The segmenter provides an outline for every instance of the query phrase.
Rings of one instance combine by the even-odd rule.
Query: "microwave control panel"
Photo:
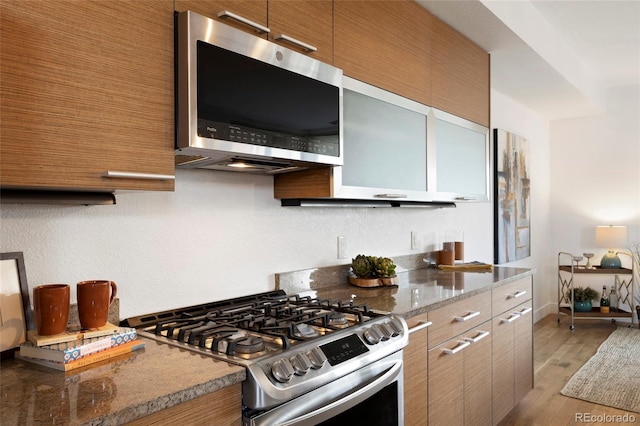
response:
[[[203,137],[253,145],[278,148],[301,152],[305,152],[330,156],[339,157],[340,152],[339,145],[339,139],[337,135],[319,136],[312,136],[308,137],[291,135],[283,133],[257,129],[251,127],[239,125],[198,119],[198,136]]]

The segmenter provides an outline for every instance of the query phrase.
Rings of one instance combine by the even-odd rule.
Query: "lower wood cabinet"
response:
[[[164,425],[170,423],[178,425],[185,424],[206,424],[220,426],[237,426],[241,424],[242,420],[242,405],[241,384],[239,383],[200,397],[166,409],[127,424],[136,426],[151,425]]]
[[[490,368],[492,355],[490,334],[491,323],[488,321],[467,332],[461,334],[429,350],[428,401],[428,421],[430,425],[491,425],[492,417],[491,393],[486,391],[491,388],[492,377]]]
[[[533,387],[533,346],[532,277],[527,277],[431,310],[427,313],[407,318],[410,333],[409,344],[404,350],[404,413],[405,425],[490,425],[499,423],[525,396]]]
[[[533,387],[533,332],[531,299],[495,317],[492,322],[493,344],[493,421],[497,425]]]
[[[428,328],[431,323],[427,321],[427,314],[417,316],[407,319],[410,334],[408,346],[403,350],[404,372],[404,425],[409,426],[427,425],[428,415],[428,391],[427,384],[428,362],[427,341],[428,343]]]

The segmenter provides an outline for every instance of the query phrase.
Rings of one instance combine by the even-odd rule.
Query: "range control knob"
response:
[[[396,317],[392,317],[390,321],[386,324],[393,330],[393,336],[397,336],[403,332],[403,326],[400,320],[399,321]]]
[[[388,323],[384,323],[379,325],[379,331],[381,332],[382,336],[382,340],[384,341],[388,340],[393,336],[394,332],[390,325]]]
[[[365,339],[369,344],[374,345],[380,342],[382,338],[382,334],[379,330],[377,326],[373,326],[364,331],[363,335]]]
[[[322,367],[327,360],[325,355],[319,347],[315,347],[307,353],[308,358],[311,363],[311,367],[314,369],[318,369]]]
[[[288,358],[284,358],[278,360],[273,363],[271,371],[273,376],[278,382],[285,383],[290,381],[295,372],[293,367],[291,363]]]
[[[307,373],[311,367],[311,362],[308,356],[304,353],[298,353],[291,358],[291,363],[295,371],[295,374],[299,375],[303,375]]]

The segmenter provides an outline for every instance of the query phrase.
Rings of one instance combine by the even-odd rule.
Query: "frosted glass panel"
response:
[[[344,94],[343,140],[344,148],[343,185],[351,186],[426,191],[426,137],[427,119],[425,115],[345,89]]]
[[[437,180],[437,190],[441,192],[449,192],[471,194],[486,194],[487,175],[487,163],[486,134],[441,120],[436,118]]]

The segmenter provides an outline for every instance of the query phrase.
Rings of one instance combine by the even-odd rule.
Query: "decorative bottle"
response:
[[[610,311],[609,300],[607,297],[606,290],[606,286],[603,286],[602,295],[600,301],[600,313],[609,313]]]
[[[610,311],[613,312],[618,312],[618,301],[619,301],[615,286],[611,286],[611,289],[609,295],[609,299]]]

